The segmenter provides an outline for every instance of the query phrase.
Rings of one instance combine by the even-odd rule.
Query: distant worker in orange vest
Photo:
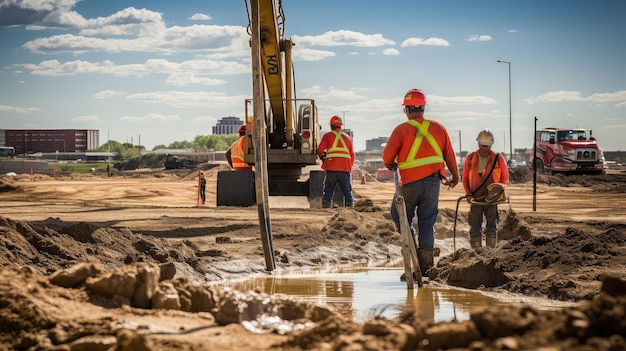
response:
[[[240,136],[230,147],[225,154],[226,159],[228,163],[235,171],[244,170],[251,170],[254,168],[252,166],[244,161],[245,149],[244,143],[245,139],[246,129],[246,124],[239,126],[238,132]]]
[[[326,172],[322,200],[322,208],[328,208],[332,207],[332,201],[338,184],[344,194],[345,207],[353,207],[354,201],[352,190],[352,169],[355,159],[352,140],[347,134],[342,132],[343,120],[337,115],[331,117],[329,124],[331,131],[324,134],[321,141],[318,146],[317,151],[318,155],[323,162],[322,167]]]
[[[441,123],[435,120],[424,118],[426,99],[424,93],[417,89],[411,89],[405,95],[403,100],[404,112],[409,121],[396,126],[388,140],[382,154],[383,161],[386,167],[393,171],[399,170],[401,183],[401,191],[405,201],[408,220],[413,236],[416,232],[412,225],[416,210],[418,226],[416,245],[421,274],[425,277],[434,264],[434,227],[438,213],[438,205],[441,183],[452,188],[458,184],[459,178],[456,156],[447,131]],[[399,229],[400,221],[398,212],[392,203],[391,212],[394,223]],[[446,164],[451,174],[451,178],[446,177],[445,168]]]
[[[488,130],[483,130],[477,135],[478,149],[468,155],[465,160],[462,179],[467,201],[471,204],[468,220],[470,227],[470,246],[475,249],[482,246],[482,231],[483,215],[486,219],[485,240],[487,247],[495,247],[497,240],[497,229],[499,216],[496,202],[497,196],[490,200],[488,188],[492,183],[508,184],[509,175],[508,168],[504,157],[490,149],[494,141],[494,134]],[[481,202],[494,204],[481,204]]]

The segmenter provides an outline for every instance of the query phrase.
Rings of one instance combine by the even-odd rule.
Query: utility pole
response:
[[[341,129],[346,129],[346,124],[345,115],[347,112],[351,112],[349,111],[339,111],[343,113],[342,114],[343,128]]]
[[[509,132],[510,134],[509,139],[509,143],[510,159],[513,159],[512,137],[512,116],[511,95],[511,62],[509,61],[498,60],[497,62],[502,63],[504,63],[508,65],[508,77],[509,99]]]
[[[141,134],[138,134],[138,147],[139,155],[138,168],[141,169],[141,139]]]

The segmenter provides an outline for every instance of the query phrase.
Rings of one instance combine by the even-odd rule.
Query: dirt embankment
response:
[[[45,176],[4,179],[0,187],[0,206],[4,214],[0,219],[0,349],[39,350],[179,350],[219,349],[225,350],[372,349],[388,350],[435,349],[491,350],[514,349],[619,350],[625,349],[626,273],[626,221],[624,217],[626,182],[623,174],[593,177],[544,176],[539,191],[542,213],[528,211],[528,174],[511,173],[522,180],[513,182],[508,190],[516,201],[514,214],[501,207],[500,240],[498,249],[469,250],[460,243],[458,250],[439,257],[429,279],[456,286],[496,291],[501,289],[526,295],[580,302],[576,307],[547,312],[528,307],[493,308],[473,312],[469,321],[445,323],[419,320],[410,310],[391,322],[378,317],[363,324],[345,320],[328,308],[252,292],[243,294],[202,286],[203,282],[265,273],[255,208],[243,209],[196,206],[196,170],[103,178],[93,175],[68,177],[56,181]],[[355,186],[358,201],[353,209],[272,208],[274,244],[278,269],[379,260],[400,257],[399,238],[387,215],[394,185],[373,182]],[[458,218],[459,236],[466,230],[466,211],[455,216],[454,203],[460,192],[443,192],[436,230],[439,241],[452,238],[454,222]],[[214,182],[216,169],[206,171],[209,183]],[[215,199],[214,183],[208,187],[208,197]]]

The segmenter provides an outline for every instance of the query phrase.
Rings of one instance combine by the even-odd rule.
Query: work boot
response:
[[[323,201],[322,204],[322,208],[331,208],[332,206],[331,207],[332,203],[331,202]]]
[[[472,249],[482,248],[482,238],[480,237],[470,237],[470,245]]]
[[[354,203],[352,202],[346,202],[345,205],[345,207],[354,207]]]
[[[417,251],[418,260],[420,267],[422,276],[428,276],[428,272],[433,268],[434,264],[434,248],[418,248]]]
[[[495,248],[497,244],[497,237],[493,236],[487,236],[486,239],[486,246],[491,248]]]

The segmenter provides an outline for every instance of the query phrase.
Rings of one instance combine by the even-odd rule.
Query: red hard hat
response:
[[[405,94],[402,105],[407,106],[423,106],[427,104],[426,99],[424,94],[421,90],[417,89],[411,89]]]
[[[342,126],[343,124],[341,117],[335,115],[331,117],[329,124],[332,125]]]
[[[244,124],[240,126],[238,130],[238,132],[239,134],[244,133],[245,133],[246,129],[246,125]]]

